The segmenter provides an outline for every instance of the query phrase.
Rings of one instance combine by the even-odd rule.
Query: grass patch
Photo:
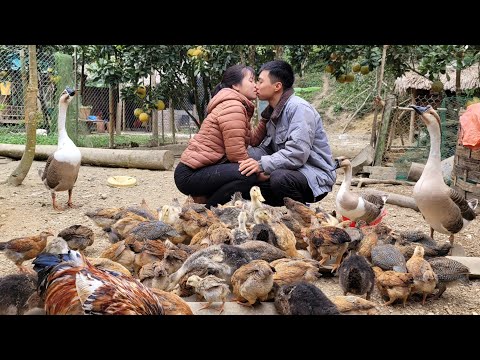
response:
[[[109,142],[109,138],[108,134],[102,135],[97,135],[94,134],[90,135],[79,135],[78,139],[77,146],[81,147],[104,148],[108,148]],[[152,136],[142,135],[115,135],[114,141],[117,146],[130,146],[132,142],[142,146],[152,146],[151,144]],[[18,144],[22,145],[26,144],[26,134],[22,133],[15,133],[7,129],[0,129],[0,143],[9,144]],[[57,133],[46,136],[37,136],[36,141],[36,145],[57,145]],[[165,143],[168,144],[172,142],[171,137],[165,137]],[[160,146],[162,139],[160,134],[160,136]]]

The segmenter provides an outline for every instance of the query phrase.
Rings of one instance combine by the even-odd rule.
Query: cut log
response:
[[[420,163],[412,162],[412,163],[407,176],[407,180],[415,182],[418,181],[422,174],[425,167],[425,165]],[[453,167],[454,160],[454,156],[449,157],[449,158],[442,160],[441,165],[442,172],[444,180],[447,184],[451,181],[451,174]]]
[[[411,197],[383,191],[372,190],[368,192],[379,196],[384,195],[388,195],[388,197],[386,203],[412,209],[418,212],[419,212],[419,210],[414,199]]]
[[[112,149],[84,148],[79,148],[82,155],[82,164],[109,167],[115,167],[134,168],[156,170],[170,170],[173,168],[174,160],[173,152],[169,150],[134,150]],[[25,145],[4,144],[0,144],[0,155],[16,159],[20,159],[25,149]],[[35,149],[35,160],[46,160],[50,154],[53,154],[57,147],[52,145],[37,145]]]
[[[418,181],[421,176],[421,175],[423,172],[425,165],[420,163],[412,162],[407,176],[407,180],[414,182]]]

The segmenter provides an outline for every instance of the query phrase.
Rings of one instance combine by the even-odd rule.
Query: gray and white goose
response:
[[[351,192],[350,188],[352,177],[352,168],[350,160],[342,156],[336,159],[339,168],[343,168],[345,173],[344,178],[336,197],[336,211],[341,215],[353,221],[363,220],[368,224],[372,223],[381,215],[388,197],[387,195],[378,196],[374,194],[356,193]]]
[[[443,179],[441,164],[441,156],[440,147],[441,137],[440,118],[437,112],[430,106],[425,107],[410,105],[417,113],[426,126],[430,137],[430,150],[428,159],[423,172],[420,178],[417,182],[413,190],[413,196],[419,209],[427,223],[430,225],[432,239],[434,231],[436,231],[450,236],[450,243],[453,244],[455,234],[459,232],[467,226],[476,217],[475,210],[478,204],[478,199],[466,200],[460,193],[446,185]]]
[[[56,150],[47,160],[44,170],[39,169],[39,174],[44,184],[51,193],[53,209],[63,210],[56,202],[56,192],[63,191],[68,191],[69,195],[67,205],[69,207],[74,207],[72,200],[72,191],[78,176],[81,160],[81,155],[80,151],[70,138],[67,133],[65,124],[67,111],[68,106],[75,94],[74,90],[67,87],[61,95],[59,101],[58,124],[58,145]]]

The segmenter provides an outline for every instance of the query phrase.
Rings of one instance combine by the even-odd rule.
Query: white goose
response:
[[[412,108],[418,113],[425,124],[430,136],[430,150],[428,159],[423,172],[420,178],[417,182],[413,190],[413,196],[420,211],[424,218],[431,228],[431,237],[433,238],[434,231],[450,235],[449,242],[453,245],[454,235],[466,227],[476,217],[475,210],[478,204],[478,199],[472,199],[468,201],[459,193],[445,184],[442,173],[441,166],[441,159],[440,144],[441,140],[440,119],[439,115],[431,106],[423,107],[411,105]]]
[[[77,179],[81,161],[81,152],[69,137],[65,128],[67,109],[69,104],[75,94],[74,90],[67,87],[61,96],[59,101],[58,124],[58,145],[57,149],[47,160],[44,170],[39,169],[39,174],[46,187],[51,191],[53,209],[63,210],[56,202],[56,192],[61,191],[68,191],[69,195],[67,205],[69,207],[74,207],[72,200],[72,190]]]
[[[340,157],[335,160],[338,162],[338,167],[343,168],[345,173],[344,178],[336,197],[336,209],[339,214],[353,221],[363,220],[369,225],[381,216],[388,196],[387,195],[379,196],[372,194],[355,193],[350,192],[350,188],[352,177],[352,168],[350,160],[344,157]]]

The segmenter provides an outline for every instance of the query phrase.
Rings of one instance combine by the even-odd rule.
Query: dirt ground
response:
[[[99,207],[109,207],[139,204],[143,197],[152,208],[157,208],[172,201],[176,196],[182,201],[186,198],[176,189],[173,179],[173,171],[160,171],[82,166],[73,194],[74,204],[79,205],[79,209],[69,209],[63,212],[52,209],[50,194],[38,178],[37,169],[43,167],[45,163],[35,161],[28,175],[21,186],[13,187],[4,185],[0,186],[0,241],[7,241],[16,237],[36,234],[44,229],[52,229],[55,234],[74,223],[93,227],[96,238],[95,243],[85,251],[88,256],[98,256],[109,244],[106,236],[84,213],[89,210]],[[423,306],[418,302],[408,302],[406,309],[399,305],[386,307],[378,306],[380,314],[480,314],[480,280],[474,280],[468,284],[447,289],[441,299]],[[412,210],[387,204],[388,214],[384,222],[397,230],[418,229],[428,232],[428,227],[419,213]],[[474,222],[462,233],[456,236],[456,242],[462,244],[468,256],[480,256],[480,227]],[[106,178],[116,175],[134,176],[137,180],[137,186],[130,188],[112,188],[107,185]],[[327,296],[342,295],[336,277],[320,279],[320,286]],[[6,159],[0,159],[0,181],[5,180],[17,165],[17,161]],[[18,270],[12,262],[0,253],[0,276],[14,273]],[[412,187],[377,185],[368,187],[411,196]],[[323,200],[324,208],[329,211],[334,209],[334,196],[340,186],[335,186],[334,191]],[[57,194],[60,204],[65,205],[67,198],[67,192]],[[375,289],[372,299],[380,305],[382,302]],[[447,241],[446,235],[438,234],[436,238],[440,241]]]

